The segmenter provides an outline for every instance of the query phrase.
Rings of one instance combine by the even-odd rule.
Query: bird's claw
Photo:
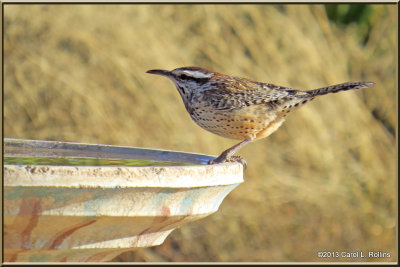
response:
[[[209,160],[208,164],[210,165],[215,164],[227,162],[237,162],[242,164],[245,170],[247,167],[247,163],[245,159],[239,156],[232,156],[228,158],[220,158],[220,157],[213,159]]]

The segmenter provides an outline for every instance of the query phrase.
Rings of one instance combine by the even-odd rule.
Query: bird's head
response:
[[[173,81],[179,92],[183,98],[187,98],[188,96],[193,94],[193,91],[199,88],[210,81],[216,73],[202,68],[196,67],[184,67],[182,68],[178,68],[171,71],[165,70],[156,69],[147,71],[147,73],[160,75],[167,77]]]

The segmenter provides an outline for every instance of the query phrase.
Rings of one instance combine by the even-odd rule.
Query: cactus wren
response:
[[[245,161],[240,157],[232,155],[246,144],[252,141],[267,137],[281,126],[289,112],[294,110],[312,100],[317,96],[342,91],[372,86],[375,82],[349,82],[312,90],[303,91],[271,84],[252,81],[245,78],[234,77],[196,67],[182,67],[171,71],[163,70],[149,70],[147,73],[165,76],[172,80],[180,94],[186,109],[192,118],[200,127],[213,133],[228,138],[242,141],[221,153],[217,158],[210,160],[209,164],[219,163],[227,161],[239,161],[246,165]]]

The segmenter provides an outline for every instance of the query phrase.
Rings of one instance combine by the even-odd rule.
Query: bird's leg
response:
[[[237,161],[241,163],[246,167],[247,165],[246,161],[242,158],[239,156],[232,156],[235,152],[251,141],[250,139],[246,139],[228,149],[221,153],[221,155],[216,158],[209,161],[208,164],[213,164],[225,162],[230,161]]]

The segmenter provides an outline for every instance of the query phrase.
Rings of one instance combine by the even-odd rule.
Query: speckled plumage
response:
[[[148,73],[166,76],[173,81],[179,92],[186,108],[192,119],[201,127],[215,134],[228,138],[242,140],[239,144],[223,152],[213,163],[227,161],[235,151],[248,142],[266,137],[278,129],[284,121],[288,113],[313,99],[317,96],[347,90],[371,86],[374,82],[348,82],[313,90],[303,91],[271,84],[252,81],[245,78],[234,77],[196,67],[185,67],[175,69],[171,71],[161,70],[150,70]]]

